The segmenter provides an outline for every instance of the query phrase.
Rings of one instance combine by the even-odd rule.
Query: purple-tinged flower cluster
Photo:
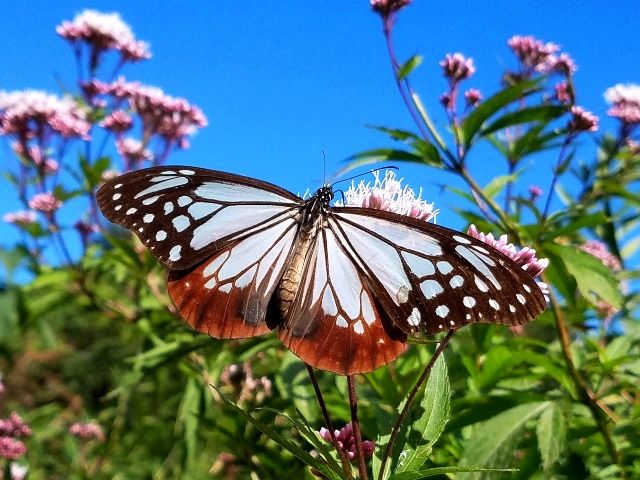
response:
[[[34,90],[8,92],[0,91],[0,135],[8,135],[17,137],[24,144],[29,140],[36,138],[41,138],[54,132],[65,138],[77,138],[88,139],[88,133],[91,127],[87,119],[85,110],[69,97],[62,98],[42,91]]]
[[[580,250],[591,255],[599,260],[607,267],[614,271],[620,271],[622,267],[620,260],[610,252],[607,246],[603,242],[596,240],[588,240],[580,246]]]
[[[559,83],[554,86],[555,93],[555,97],[560,103],[567,104],[571,104],[573,101],[573,93],[571,90],[571,88],[567,82],[564,81]]]
[[[12,412],[8,418],[0,419],[0,436],[7,437],[26,437],[32,435],[32,430],[16,412]]]
[[[151,58],[148,43],[136,40],[130,27],[123,21],[118,13],[104,13],[93,10],[84,10],[71,21],[65,21],[56,28],[57,33],[77,46],[78,42],[84,42],[92,48],[92,54],[94,65],[98,63],[98,58],[102,52],[109,50],[119,51],[123,61],[129,61],[133,62]]]
[[[35,195],[29,200],[28,204],[31,209],[39,211],[46,214],[50,214],[59,208],[63,203],[59,200],[49,192],[41,193]]]
[[[482,95],[479,89],[472,88],[465,91],[464,96],[468,107],[474,107],[478,105],[482,99]]]
[[[443,74],[450,82],[458,82],[470,78],[475,72],[475,67],[472,58],[468,58],[460,53],[455,53],[451,54],[446,54],[444,59],[439,63],[443,70]]]
[[[634,84],[618,84],[607,89],[604,95],[606,100],[611,106],[607,113],[611,116],[618,119],[627,124],[634,125],[640,123],[640,85]]]
[[[145,160],[152,160],[154,156],[150,150],[144,147],[144,144],[140,141],[133,138],[126,137],[121,137],[116,140],[116,148],[118,152],[126,161],[129,166]]]
[[[351,206],[389,211],[421,220],[429,221],[434,219],[438,212],[434,207],[434,203],[429,203],[420,198],[421,192],[416,196],[414,190],[407,186],[401,186],[402,179],[398,180],[392,170],[387,170],[382,181],[378,172],[373,172],[375,179],[374,185],[361,181],[356,187],[353,183],[344,193],[345,201],[344,206]],[[336,205],[343,205],[339,200]]]
[[[355,463],[356,461],[356,451],[355,438],[353,434],[353,428],[352,423],[348,423],[342,429],[333,431],[335,436],[340,450],[346,454],[349,460]],[[363,453],[366,460],[371,457],[375,448],[375,442],[363,439],[362,444]],[[319,433],[322,438],[329,443],[332,444],[331,432],[324,427],[320,429]]]
[[[102,443],[105,439],[105,436],[101,426],[94,422],[82,423],[78,422],[73,424],[69,428],[69,432],[73,435],[81,439],[87,440],[91,440],[95,439]]]
[[[572,116],[568,126],[569,130],[573,132],[584,132],[589,131],[593,132],[598,130],[599,118],[592,113],[579,106],[571,106],[571,112]]]
[[[492,233],[486,234],[478,231],[473,223],[468,229],[467,234],[489,245],[499,251],[512,260],[530,275],[531,277],[535,278],[542,274],[549,264],[549,260],[545,258],[539,259],[536,256],[536,250],[526,247],[519,249],[515,247],[512,243],[508,243],[508,238],[506,234],[501,235],[497,240]],[[537,280],[538,285],[547,299],[549,289],[547,284]]]
[[[23,442],[17,439],[10,437],[2,436],[0,439],[0,457],[12,460],[15,460],[23,456],[27,452],[27,448]]]
[[[29,225],[35,223],[37,219],[36,212],[27,210],[28,211],[19,211],[6,213],[3,217],[3,222],[9,223],[20,226],[24,226]]]
[[[533,201],[542,195],[543,191],[539,186],[535,185],[531,185],[529,188],[530,200]]]
[[[131,116],[126,112],[122,110],[116,110],[106,117],[105,116],[104,120],[99,124],[104,128],[113,132],[117,134],[123,133],[131,128],[133,124],[133,120]]]
[[[232,387],[238,395],[237,403],[262,403],[268,397],[272,396],[272,381],[267,377],[263,376],[259,378],[255,378],[250,365],[247,363],[243,364],[232,364],[226,367],[222,372],[220,376],[220,380],[222,384]]]
[[[526,68],[539,71],[546,71],[549,61],[560,48],[558,45],[550,42],[546,44],[532,36],[523,36],[517,35],[510,38],[507,43],[518,59]]]
[[[410,4],[412,0],[370,0],[370,4],[373,11],[378,12],[381,16],[386,17],[396,12],[402,8]]]

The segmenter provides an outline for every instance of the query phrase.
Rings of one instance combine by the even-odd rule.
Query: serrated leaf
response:
[[[459,464],[461,466],[478,465],[488,468],[503,468],[511,466],[514,460],[514,451],[528,422],[538,416],[549,407],[550,402],[530,402],[507,410],[480,424],[476,425],[471,435],[466,440],[464,444],[464,452]],[[462,480],[479,479],[479,475],[462,473],[458,478]],[[497,475],[482,475],[483,480],[497,478]]]
[[[540,122],[545,123],[558,117],[567,111],[567,107],[555,105],[540,105],[529,107],[505,114],[497,119],[479,133],[482,137],[507,127],[532,122]]]
[[[548,470],[559,458],[564,449],[566,437],[566,420],[560,408],[554,401],[541,415],[537,425],[536,431],[538,442],[538,447],[542,457],[544,470]]]
[[[530,80],[532,81],[521,82],[502,90],[485,101],[472,111],[463,122],[461,126],[461,130],[465,147],[469,146],[474,137],[480,129],[483,123],[499,110],[512,102],[525,97],[540,90],[540,84],[543,79]]]
[[[623,301],[618,282],[608,268],[603,265],[601,261],[593,256],[574,247],[566,246],[555,245],[546,247],[558,255],[562,260],[568,271],[575,280],[578,288],[582,295],[594,305],[596,305],[599,299],[605,300],[611,305],[617,308],[621,307]]]
[[[397,74],[397,79],[401,80],[405,78],[422,63],[423,57],[419,55],[413,55],[401,66]]]
[[[440,356],[435,363],[425,387],[425,393],[419,405],[420,416],[407,421],[407,430],[404,431],[405,439],[400,451],[395,472],[399,473],[417,469],[422,466],[430,454],[433,446],[443,432],[449,416],[450,402],[450,387],[447,369],[444,357]]]

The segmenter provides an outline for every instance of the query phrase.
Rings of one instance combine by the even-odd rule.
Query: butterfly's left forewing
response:
[[[110,220],[134,232],[151,251],[156,258],[171,269],[183,270],[198,264],[235,241],[254,234],[265,228],[299,216],[302,200],[280,187],[250,178],[211,170],[189,167],[166,166],[150,168],[131,172],[106,182],[97,193],[97,202],[104,215]]]

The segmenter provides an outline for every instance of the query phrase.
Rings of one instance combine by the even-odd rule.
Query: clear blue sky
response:
[[[123,72],[127,78],[157,85],[173,96],[182,96],[203,108],[210,124],[192,140],[192,149],[173,155],[171,162],[209,167],[259,177],[298,192],[317,187],[322,180],[322,149],[327,153],[327,172],[337,172],[343,159],[352,153],[387,144],[383,136],[365,128],[365,124],[382,124],[403,128],[413,127],[395,89],[385,51],[379,18],[370,11],[368,1],[285,1],[268,0],[257,2],[168,2],[128,1],[4,2],[0,22],[0,49],[3,59],[0,71],[0,90],[33,88],[57,91],[56,76],[69,83],[74,81],[74,66],[69,46],[55,34],[55,26],[86,8],[119,12],[140,39],[150,42],[154,58],[129,67]],[[466,85],[480,88],[485,95],[495,92],[500,72],[516,64],[505,42],[513,34],[529,34],[557,43],[578,62],[577,82],[578,102],[602,117],[602,131],[613,128],[614,123],[606,119],[603,91],[617,82],[640,82],[637,1],[597,2],[573,2],[473,1],[441,2],[417,0],[400,14],[396,30],[397,49],[402,58],[418,52],[426,58],[413,82],[441,127],[444,121],[437,99],[446,86],[437,63],[446,53],[458,51],[473,57],[478,72]],[[432,183],[451,180],[424,168],[403,166],[401,173],[414,185],[423,187],[425,197],[436,202],[442,213],[438,223],[458,227],[462,223],[451,210],[459,200],[437,189]],[[499,161],[493,170],[491,158],[475,158],[481,165],[483,183],[503,171]],[[1,187],[0,214],[19,207],[6,183]],[[549,166],[540,164],[536,173],[542,188],[548,187]],[[7,143],[0,145],[0,170],[12,161]],[[2,224],[0,230],[5,246],[17,238],[13,229]]]

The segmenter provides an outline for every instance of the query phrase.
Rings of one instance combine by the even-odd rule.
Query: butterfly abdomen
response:
[[[280,319],[286,319],[298,291],[309,253],[317,234],[317,222],[311,222],[302,225],[299,232],[299,236],[294,248],[290,261],[277,288],[278,308]]]

